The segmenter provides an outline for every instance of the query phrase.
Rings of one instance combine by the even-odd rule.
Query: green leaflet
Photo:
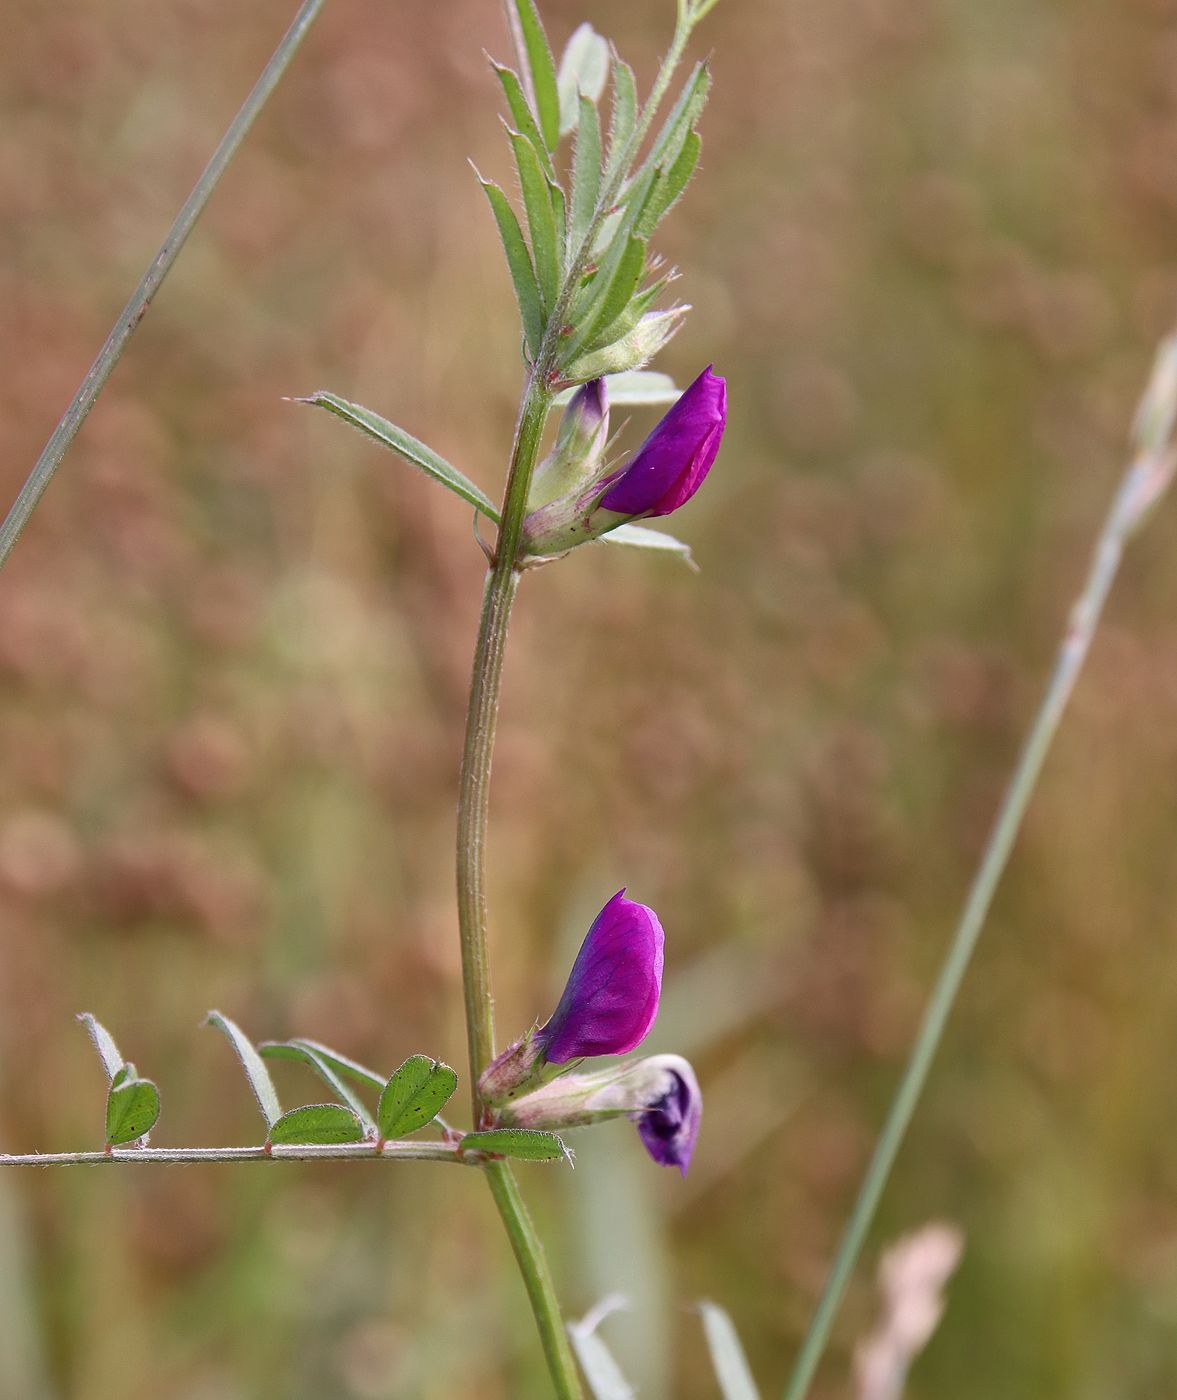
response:
[[[515,129],[530,139],[538,152],[549,177],[556,178],[550,156],[518,76],[513,70],[492,61],[492,65],[502,85]]]
[[[533,0],[510,0],[509,15],[521,54],[526,60],[537,119],[548,151],[554,151],[558,143],[560,131],[560,106],[555,66],[548,40]]]
[[[661,174],[646,208],[637,223],[637,233],[647,237],[652,233],[655,227],[681,196],[695,169],[701,153],[702,143],[697,132],[689,131],[678,156],[669,170]]]
[[[633,299],[645,270],[646,242],[632,236],[624,240],[619,236],[590,287],[577,314],[581,330],[563,350],[564,361],[571,362],[585,347],[596,344],[601,334],[623,315]]]
[[[409,1057],[393,1074],[382,1092],[377,1113],[379,1132],[384,1139],[403,1138],[430,1122],[454,1093],[457,1083],[457,1075],[451,1067],[424,1055],[415,1055]]]
[[[271,1125],[268,1140],[273,1145],[343,1144],[364,1141],[364,1131],[360,1119],[348,1108],[340,1104],[312,1104],[290,1110],[282,1115]]]
[[[574,252],[580,248],[591,226],[600,192],[601,178],[601,134],[597,108],[587,97],[581,96],[579,100],[579,116],[573,169],[571,237],[570,244]]]
[[[561,285],[563,280],[567,242],[567,203],[563,190],[557,182],[549,180],[548,185],[549,198],[555,223],[557,254],[560,262],[561,274]]]
[[[86,1028],[99,1055],[108,1078],[112,1080],[123,1066],[124,1061],[113,1038],[103,1025],[90,1013],[82,1013],[78,1018]]]
[[[459,470],[423,443],[376,413],[327,391],[318,391],[312,395],[298,398],[293,401],[323,408],[388,448],[469,503],[497,524],[498,512],[486,495]]]
[[[108,1094],[106,1110],[106,1140],[109,1145],[116,1146],[143,1138],[158,1120],[161,1106],[159,1092],[154,1082],[138,1078],[134,1065],[127,1063],[122,1066],[112,1080]]]
[[[160,1115],[160,1094],[154,1082],[140,1078],[133,1063],[124,1061],[113,1038],[107,1029],[90,1013],[82,1013],[78,1018],[86,1028],[98,1053],[109,1081],[105,1120],[105,1137],[108,1145],[116,1146],[146,1137]]]
[[[636,83],[633,72],[629,65],[615,57],[611,66],[612,104],[608,157],[604,175],[604,183],[607,187],[621,171],[623,158],[635,128],[637,108]]]
[[[591,338],[577,348],[576,355],[582,358],[609,347],[633,332],[646,312],[650,310],[666,286],[664,280],[652,285],[633,297],[626,305],[619,316],[601,325]]]
[[[462,1152],[473,1150],[526,1160],[571,1160],[571,1155],[563,1142],[557,1135],[533,1129],[505,1128],[464,1134],[461,1143]]]
[[[492,207],[513,281],[528,351],[533,358],[538,355],[545,323],[541,296],[528,249],[515,214],[502,190],[492,182],[478,177]]]
[[[282,1114],[277,1094],[267,1068],[252,1043],[234,1022],[216,1010],[208,1012],[207,1023],[220,1030],[230,1042],[239,1060],[268,1127],[272,1128]]]
[[[259,1044],[258,1049],[263,1058],[297,1060],[311,1067],[361,1121],[366,1129],[375,1130],[375,1121],[360,1098],[343,1079],[340,1073],[329,1057],[323,1054],[312,1043],[298,1040],[285,1042],[266,1042]]]
[[[698,118],[705,104],[710,85],[710,74],[705,63],[698,63],[689,76],[638,174],[638,178],[652,168],[667,169],[674,164],[688,135]]]
[[[546,317],[551,311],[559,294],[562,266],[562,258],[549,182],[542,168],[535,148],[527,138],[518,132],[510,132],[509,136],[516,162],[528,224],[535,273]]]
[[[339,1076],[344,1076],[378,1090],[384,1089],[385,1077],[320,1042],[304,1037],[300,1037],[284,1043],[267,1042],[262,1048],[262,1053],[275,1058],[297,1058],[297,1053],[283,1053],[283,1047],[288,1047],[292,1052],[304,1048],[325,1064]]]

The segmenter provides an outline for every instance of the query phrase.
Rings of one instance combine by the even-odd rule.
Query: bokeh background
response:
[[[513,632],[494,794],[492,920],[500,1034],[549,1009],[589,918],[620,883],[660,911],[668,932],[667,994],[654,1045],[693,1057],[708,1100],[696,1166],[685,1183],[649,1163],[626,1123],[578,1137],[578,1170],[521,1169],[572,1313],[619,1289],[633,1306],[604,1333],[651,1400],[714,1396],[692,1300],[711,1296],[735,1318],[766,1397],[782,1387],[1125,452],[1126,427],[1158,339],[1177,315],[1177,4],[1172,0],[722,0],[698,39],[715,56],[702,171],[660,238],[695,312],[659,364],[685,382],[710,361],[729,378],[732,424],[708,488],[675,521],[703,568],[596,547],[527,579]],[[509,53],[494,0],[331,0],[112,379],[0,582],[0,1142],[10,1151],[99,1145],[103,1077],[73,1013],[93,1010],[164,1093],[157,1143],[255,1142],[259,1123],[225,1043],[199,1021],[218,1005],[259,1038],[308,1033],[387,1071],[416,1050],[464,1064],[451,853],[458,749],[483,564],[464,507],[336,422],[282,400],[323,386],[383,411],[498,492],[521,377],[511,295],[489,214],[464,158],[510,181],[484,49]],[[1171,501],[1133,548],[814,1393],[849,1397],[851,1348],[876,1317],[872,1267],[882,1243],[933,1217],[958,1222],[969,1241],[944,1323],[911,1381],[913,1397],[1163,1397],[1177,1390],[1177,859],[1177,506]],[[536,1400],[547,1393],[531,1322],[488,1196],[474,1176],[423,1165],[285,1165],[6,1174],[0,1182],[0,1396],[23,1400],[310,1398]],[[218,137],[293,13],[293,0],[7,0],[0,70],[0,478],[10,500]],[[650,79],[674,18],[672,0],[546,0],[555,44],[587,17]],[[317,1098],[316,1083],[283,1066],[288,1102]]]

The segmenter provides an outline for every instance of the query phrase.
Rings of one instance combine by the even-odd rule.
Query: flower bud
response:
[[[701,486],[718,453],[726,423],[726,382],[708,366],[669,409],[631,460],[614,473],[598,478],[577,493],[554,499],[526,516],[522,533],[523,551],[537,555],[556,555],[631,520],[666,515],[684,505]]]
[[[604,378],[596,378],[581,386],[565,408],[555,448],[538,466],[533,476],[528,499],[528,511],[534,511],[561,497],[574,494],[599,473],[602,455],[608,438],[609,418],[608,394]]]
[[[678,329],[682,318],[690,308],[686,306],[678,306],[666,310],[644,313],[629,332],[613,343],[581,356],[561,372],[561,376],[566,383],[576,383],[607,375],[641,368],[661,350]]]
[[[568,1074],[504,1105],[497,1115],[501,1125],[555,1130],[591,1124],[626,1115],[635,1121],[644,1146],[653,1159],[661,1165],[677,1166],[685,1176],[693,1153],[702,1115],[701,1093],[691,1064],[678,1055],[659,1055],[591,1074]]]
[[[667,515],[685,504],[699,488],[717,456],[726,424],[726,382],[708,366],[668,411],[627,466],[614,476],[599,503],[599,513],[613,513],[624,519]]]
[[[541,1083],[550,1065],[561,1065],[584,1057],[626,1054],[644,1039],[657,1015],[662,980],[664,933],[654,910],[625,898],[622,889],[605,905],[585,937],[555,1012],[546,1023],[512,1044],[486,1069],[479,1082],[483,1100],[493,1104]]]

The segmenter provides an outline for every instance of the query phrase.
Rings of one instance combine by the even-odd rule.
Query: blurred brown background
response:
[[[709,1295],[733,1313],[767,1398],[779,1394],[1123,457],[1126,427],[1158,338],[1177,313],[1177,4],[1172,0],[722,0],[698,40],[716,54],[702,170],[660,241],[696,311],[660,363],[684,383],[711,360],[729,379],[732,425],[709,485],[675,523],[704,569],[594,547],[526,581],[514,631],[495,785],[492,912],[500,1035],[548,1010],[588,918],[620,883],[659,909],[668,932],[667,993],[655,1044],[695,1059],[708,1101],[696,1167],[685,1183],[651,1165],[627,1124],[577,1138],[578,1170],[523,1169],[572,1313],[619,1288],[634,1307],[604,1332],[653,1400],[714,1396],[691,1300]],[[158,1143],[253,1142],[259,1123],[224,1042],[198,1022],[218,1005],[258,1037],[308,1033],[387,1070],[420,1049],[464,1067],[451,853],[458,746],[482,570],[465,508],[335,422],[282,400],[323,386],[370,405],[426,439],[497,494],[520,381],[511,295],[491,221],[464,157],[510,181],[484,49],[509,56],[494,0],[332,0],[126,355],[0,581],[0,1142],[11,1151],[99,1144],[102,1075],[73,1013],[93,1010],[164,1093]],[[945,1321],[910,1386],[914,1397],[1169,1397],[1177,1387],[1177,952],[1177,504],[1170,502],[1133,550],[883,1210],[872,1248],[933,1216],[960,1222],[969,1240]],[[374,1164],[9,1173],[0,1182],[0,1396],[537,1400],[547,1393],[531,1322],[486,1191],[467,1173]],[[6,0],[0,80],[0,475],[7,505],[220,134],[293,12],[293,0]],[[672,0],[547,0],[556,45],[585,17],[616,41],[646,84],[673,22]],[[843,1311],[819,1394],[848,1396],[850,1349],[876,1310],[868,1266]],[[283,1066],[286,1099],[316,1098],[316,1083]]]

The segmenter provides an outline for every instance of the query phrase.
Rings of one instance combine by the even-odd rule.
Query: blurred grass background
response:
[[[714,1396],[691,1299],[710,1295],[733,1313],[767,1397],[781,1388],[1125,452],[1125,425],[1177,303],[1177,5],[1173,1],[723,0],[699,36],[715,55],[702,170],[661,240],[696,311],[660,363],[685,383],[708,361],[729,378],[732,420],[717,471],[674,528],[693,543],[703,575],[622,551],[590,549],[527,580],[516,619],[495,781],[492,920],[500,1036],[548,1010],[591,914],[620,883],[659,909],[668,932],[666,1005],[653,1045],[693,1056],[708,1100],[696,1168],[684,1184],[648,1163],[627,1124],[577,1138],[578,1171],[522,1169],[572,1313],[619,1288],[634,1306],[604,1332],[649,1398]],[[336,423],[281,400],[322,386],[368,404],[423,437],[497,494],[520,381],[511,295],[490,219],[464,157],[510,180],[484,48],[509,56],[497,3],[333,0],[233,168],[0,580],[0,1141],[8,1150],[71,1149],[101,1140],[101,1072],[73,1013],[92,1009],[164,1093],[159,1143],[255,1141],[255,1111],[224,1044],[198,1023],[217,1004],[259,1038],[303,1032],[387,1070],[420,1049],[464,1067],[451,851],[458,750],[482,569],[464,508]],[[1168,1397],[1177,1387],[1177,1156],[1170,1066],[1177,1051],[1177,524],[1170,504],[1134,548],[882,1214],[874,1245],[935,1215],[961,1223],[969,1242],[944,1323],[910,1386],[913,1397]],[[9,1173],[0,1182],[0,1396],[537,1400],[547,1392],[532,1325],[487,1193],[467,1174],[376,1164]],[[183,197],[293,12],[291,1],[8,0],[0,65],[0,484],[11,499]],[[546,0],[554,44],[586,17],[649,77],[673,21],[671,0]],[[867,1267],[847,1304],[817,1395],[847,1396],[850,1349],[876,1307]],[[291,1067],[279,1084],[291,1102],[318,1092]]]

